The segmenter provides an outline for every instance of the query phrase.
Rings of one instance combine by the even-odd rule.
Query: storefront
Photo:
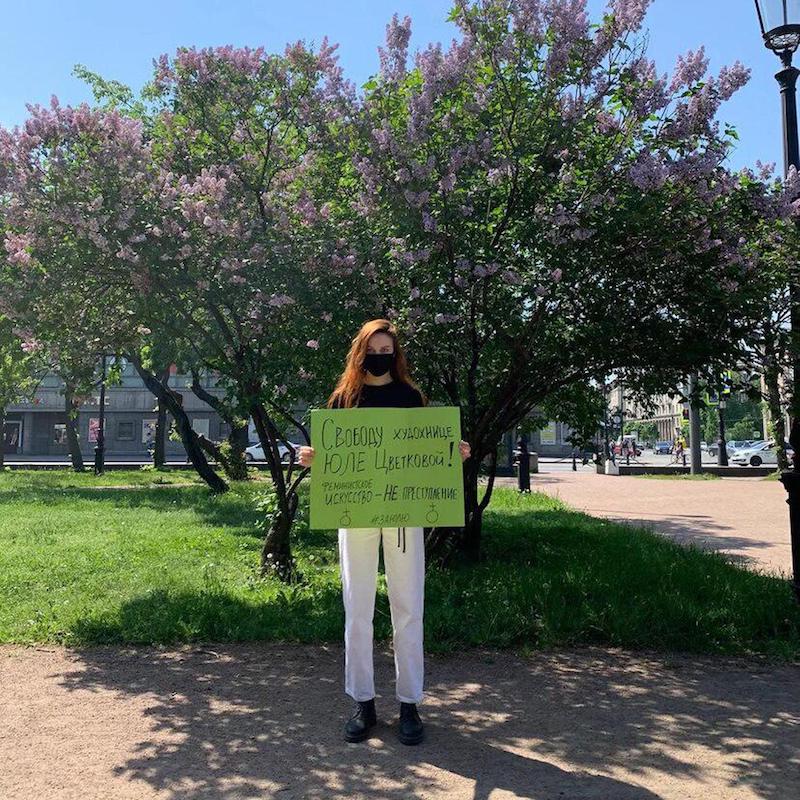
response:
[[[6,418],[4,425],[3,436],[3,455],[16,455],[22,452],[23,442],[23,422],[21,418],[11,416]]]

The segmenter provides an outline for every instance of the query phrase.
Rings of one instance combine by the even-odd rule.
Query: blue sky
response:
[[[8,126],[20,123],[26,116],[25,102],[47,103],[53,93],[65,104],[92,99],[85,86],[70,75],[74,64],[83,63],[90,69],[138,88],[150,77],[152,59],[164,52],[173,53],[179,45],[213,46],[227,43],[281,49],[287,41],[302,39],[319,42],[324,35],[340,45],[341,63],[348,77],[360,84],[378,68],[377,45],[383,41],[385,25],[394,11],[413,19],[412,50],[430,41],[448,42],[455,33],[446,19],[451,0],[215,0],[139,0],[124,2],[92,0],[0,0],[4,24],[0,30],[0,124]],[[752,0],[656,0],[647,18],[651,57],[655,59],[660,73],[671,71],[678,54],[705,44],[713,72],[738,59],[753,69],[750,83],[722,108],[720,118],[737,126],[741,139],[730,165],[736,167],[755,164],[756,159],[776,162],[780,173],[783,165],[779,95],[774,76],[779,60],[761,44]],[[605,0],[588,0],[597,19]]]

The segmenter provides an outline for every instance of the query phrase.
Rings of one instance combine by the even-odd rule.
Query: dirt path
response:
[[[261,798],[423,799],[648,800],[785,800],[796,797],[800,760],[800,666],[645,655],[595,649],[520,657],[485,650],[426,659],[426,699],[420,706],[428,739],[416,748],[402,745],[395,738],[394,666],[388,648],[376,649],[379,727],[368,742],[347,745],[340,732],[353,703],[343,692],[343,650],[336,646],[255,644],[175,650],[95,648],[83,650],[0,648],[0,796],[5,800],[193,800]]]
[[[789,575],[791,571],[791,551],[785,490],[779,482],[745,478],[729,478],[705,481],[673,480],[598,475],[593,471],[545,472],[532,476],[532,488],[560,498],[570,506],[593,515],[631,523],[655,530],[683,543],[691,542],[702,547],[725,552],[754,569]],[[499,478],[497,484],[516,486],[516,479]]]

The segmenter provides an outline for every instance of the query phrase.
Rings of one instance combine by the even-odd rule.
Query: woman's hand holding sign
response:
[[[310,446],[300,446],[297,450],[299,463],[304,467],[311,467],[315,452],[314,448]]]

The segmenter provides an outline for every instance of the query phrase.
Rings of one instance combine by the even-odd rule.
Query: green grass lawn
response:
[[[150,469],[114,470],[108,471],[100,476],[95,476],[92,470],[92,465],[87,465],[86,471],[79,473],[60,467],[31,470],[12,469],[8,467],[0,471],[0,490],[5,494],[16,489],[24,490],[37,489],[69,489],[86,487],[95,488],[120,487],[120,488],[194,484],[201,485],[202,481],[194,470],[167,469],[161,470]]]
[[[148,485],[160,478],[194,483],[191,473],[110,473],[100,479],[67,472],[0,472],[0,642],[119,643],[162,643],[267,639],[310,642],[343,640],[343,619],[335,531],[308,530],[303,514],[294,536],[294,550],[307,582],[291,587],[258,576],[259,548],[255,502],[269,485],[264,481],[238,486],[224,496],[212,496],[203,485]],[[800,610],[793,602],[787,582],[742,570],[718,556],[680,547],[656,535],[579,514],[546,496],[496,488],[484,522],[484,563],[444,571],[430,567],[426,583],[425,642],[429,652],[476,645],[524,650],[587,643],[676,651],[735,653],[759,652],[785,658],[800,657]],[[391,625],[385,579],[380,574],[375,617],[375,639],[390,639]]]

